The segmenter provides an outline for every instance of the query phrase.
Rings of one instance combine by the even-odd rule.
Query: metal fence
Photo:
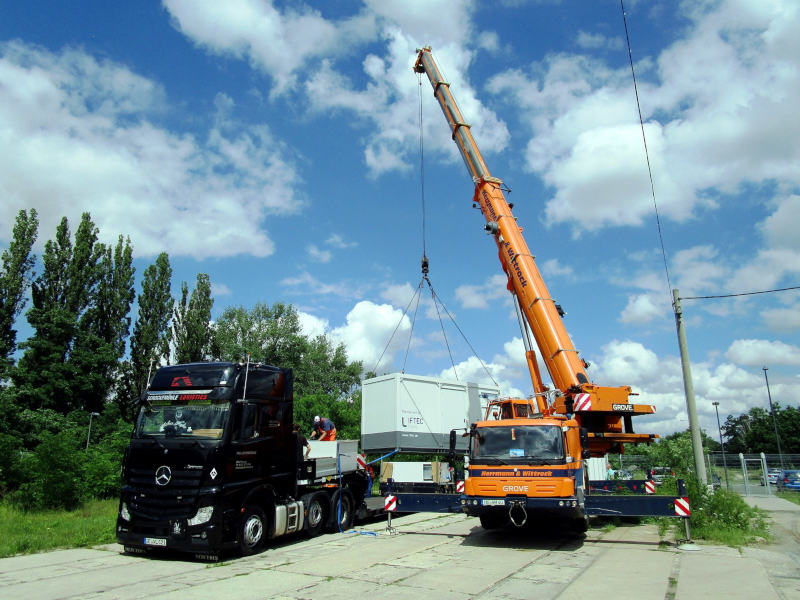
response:
[[[722,452],[710,452],[705,454],[708,479],[710,483],[725,487],[742,495],[755,496],[769,496],[775,493],[776,485],[769,484],[768,474],[771,469],[800,469],[800,454],[737,454],[725,453],[724,458]],[[646,470],[657,465],[649,464],[653,461],[645,455],[625,454],[619,456],[622,468],[632,472],[635,478],[645,477]],[[693,471],[693,465],[686,465],[686,472]],[[676,469],[676,476],[680,477],[685,474]]]
[[[721,479],[721,483],[731,490],[743,495],[752,496],[767,496],[774,495],[777,486],[769,482],[768,473],[774,469],[800,469],[800,454],[725,454],[724,459],[721,452],[707,453],[709,472],[715,472]]]

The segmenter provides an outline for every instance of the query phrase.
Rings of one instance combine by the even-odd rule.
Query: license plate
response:
[[[144,538],[144,544],[151,546],[161,546],[166,547],[168,541],[164,538]]]
[[[505,500],[503,499],[483,499],[482,501],[482,505],[487,506],[504,506],[505,504]]]

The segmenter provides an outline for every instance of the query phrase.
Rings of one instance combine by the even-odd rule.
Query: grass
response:
[[[771,540],[767,512],[750,506],[738,495],[722,488],[710,493],[703,492],[696,484],[690,491],[692,516],[690,522],[690,530],[692,539],[722,544],[736,548]],[[672,530],[675,539],[686,539],[685,524],[683,519],[656,517],[658,518],[640,518],[639,522],[657,524],[659,534],[663,540]],[[675,480],[668,480],[659,488],[659,495],[678,496]],[[607,531],[615,526],[615,521],[604,522],[603,531]],[[800,503],[800,493],[786,499]]]
[[[0,537],[0,558],[21,554],[30,554],[60,548],[88,547],[115,541],[115,523],[118,504],[117,499],[91,500],[74,511],[57,510],[37,512],[24,512],[16,509],[5,503],[0,503],[0,530],[4,533]]]
[[[750,543],[771,540],[771,535],[769,529],[767,513],[760,509],[748,506],[739,495],[720,488],[709,494],[702,494],[701,499],[695,496],[690,524],[692,537],[740,548]]]
[[[777,491],[777,497],[787,500],[796,504],[800,504],[800,494],[796,491]]]

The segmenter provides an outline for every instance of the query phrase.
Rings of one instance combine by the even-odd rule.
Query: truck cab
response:
[[[546,417],[530,412],[526,401],[506,400],[491,404],[486,411],[489,419],[473,424],[469,432],[470,439],[468,477],[465,481],[466,513],[480,518],[482,525],[487,528],[498,527],[510,522],[521,527],[527,520],[529,511],[552,513],[582,523],[583,487],[582,449],[579,428],[576,421],[559,415]]]
[[[141,553],[158,547],[193,553],[202,558],[218,558],[223,549],[236,548],[246,555],[258,551],[269,538],[300,531],[315,535],[332,526],[333,501],[344,505],[344,526],[349,528],[355,507],[362,501],[367,483],[363,472],[356,472],[355,441],[347,463],[354,466],[339,479],[342,467],[318,477],[316,460],[303,461],[298,455],[297,439],[293,432],[293,370],[258,364],[218,363],[193,363],[160,368],[139,403],[139,410],[123,464],[123,482],[117,524],[117,539],[128,552]],[[335,467],[346,461],[337,460],[342,442],[318,442],[334,445],[332,463]]]

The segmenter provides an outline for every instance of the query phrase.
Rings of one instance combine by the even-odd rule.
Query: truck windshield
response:
[[[214,404],[209,401],[189,403],[179,403],[161,400],[152,400],[143,404],[139,413],[135,430],[135,437],[187,437],[220,439],[222,435],[229,417],[230,407],[229,403],[220,403]]]
[[[484,427],[477,430],[473,436],[472,443],[472,460],[479,461],[485,460],[494,462],[512,464],[550,464],[564,462],[565,459],[561,428],[557,426],[505,426],[503,427]]]

